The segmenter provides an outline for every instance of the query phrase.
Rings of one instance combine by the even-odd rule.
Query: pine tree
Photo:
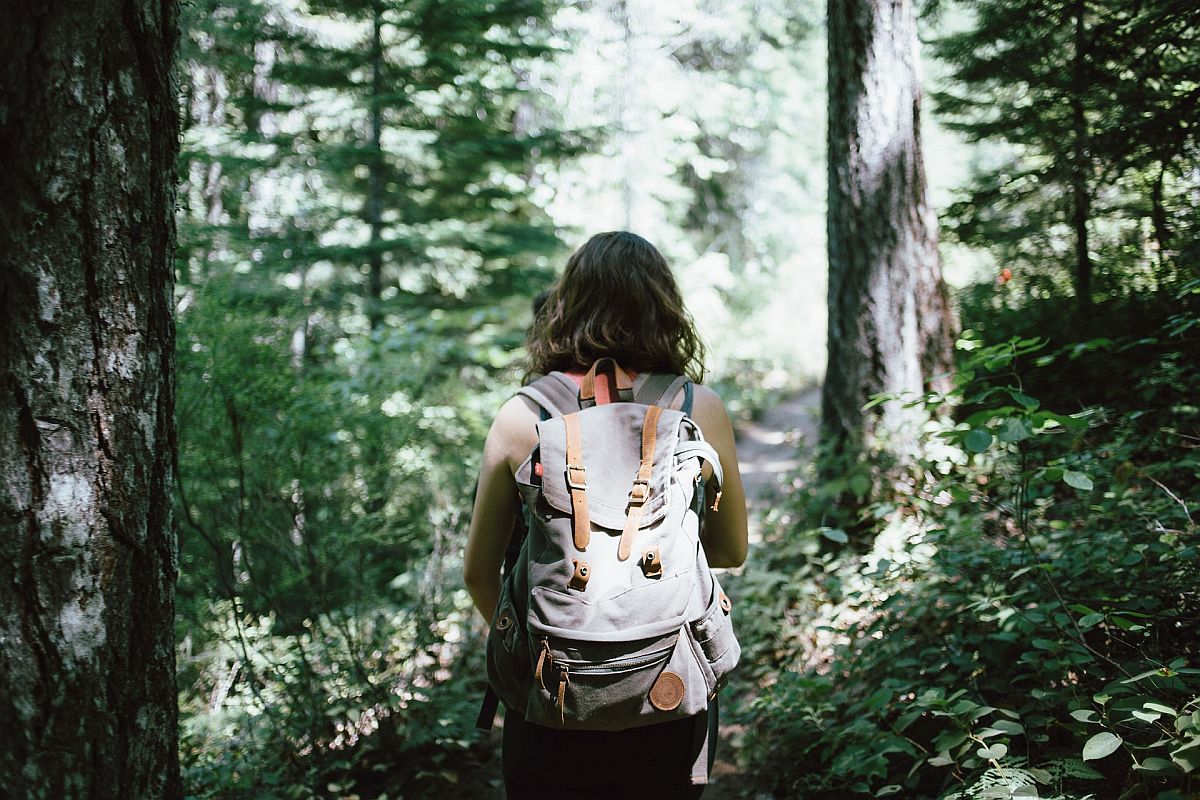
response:
[[[1151,220],[1159,252],[1169,249],[1174,216],[1188,229],[1191,205],[1183,185],[1195,182],[1196,111],[1200,61],[1191,56],[1200,11],[1190,4],[1125,0],[992,0],[970,4],[970,28],[936,40],[934,52],[952,66],[953,89],[934,94],[948,125],[964,132],[972,141],[996,140],[1012,146],[1008,160],[997,168],[983,170],[963,200],[949,209],[950,230],[963,241],[993,248],[1007,266],[1024,267],[1048,293],[1058,293],[1060,269],[1068,273],[1078,307],[1086,315],[1095,295],[1116,292],[1121,281],[1120,241],[1131,208],[1142,204]],[[1057,228],[1069,230],[1069,257],[1058,259]],[[1096,256],[1105,258],[1105,287],[1095,286]]]

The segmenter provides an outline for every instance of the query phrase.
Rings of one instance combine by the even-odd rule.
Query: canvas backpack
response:
[[[719,502],[722,473],[719,457],[690,416],[693,387],[686,377],[643,372],[633,381],[610,359],[600,359],[578,385],[567,375],[555,371],[518,391],[541,408],[537,445],[515,473],[526,534],[510,557],[485,647],[490,701],[481,715],[482,727],[489,727],[497,699],[530,722],[561,729],[621,730],[700,714],[739,660],[740,647],[732,629],[731,604],[708,565],[699,535],[708,494],[701,463],[712,465],[713,511]],[[697,715],[699,749],[692,773],[693,783],[707,783],[707,727]],[[596,403],[599,376],[605,377],[616,402]],[[667,407],[682,387],[685,392],[684,408],[675,411]]]

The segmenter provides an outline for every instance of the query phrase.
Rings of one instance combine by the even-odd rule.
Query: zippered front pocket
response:
[[[700,698],[704,697],[703,681],[691,666],[694,660],[687,646],[681,647],[680,630],[665,636],[628,643],[597,643],[542,637],[536,660],[533,698],[526,717],[529,721],[557,728],[620,730],[670,719],[696,712],[684,687],[694,683]]]
[[[563,659],[559,664],[565,668],[569,668],[571,675],[617,675],[622,673],[644,668],[660,662],[664,663],[670,655],[674,645],[634,658],[625,658],[608,661],[592,662]]]

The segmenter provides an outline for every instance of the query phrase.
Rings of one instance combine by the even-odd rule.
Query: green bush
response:
[[[987,347],[967,333],[955,391],[914,401],[929,412],[916,481],[867,508],[884,523],[868,554],[827,553],[817,542],[845,539],[836,527],[796,530],[804,509],[778,512],[759,574],[742,578],[738,596],[756,608],[742,617],[757,692],[750,757],[766,759],[784,797],[1007,797],[1183,798],[1200,785],[1200,586],[1198,529],[1190,502],[1200,478],[1196,344],[1180,337],[1178,317],[1159,336],[1083,342],[1047,353],[1045,339],[1017,338]],[[1047,410],[1029,390],[1022,375],[1077,357],[1103,360],[1140,406]]]

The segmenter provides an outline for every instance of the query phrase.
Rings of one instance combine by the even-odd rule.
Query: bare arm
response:
[[[736,452],[733,427],[723,403],[717,394],[705,386],[696,384],[692,417],[700,427],[706,439],[717,451],[723,470],[722,496],[717,511],[707,510],[702,531],[702,542],[711,567],[737,567],[744,563],[748,550],[748,524],[745,493]]]
[[[486,620],[491,620],[500,596],[501,586],[500,573],[509,539],[514,526],[517,491],[513,475],[516,468],[536,443],[536,416],[530,402],[515,396],[501,408],[493,423],[486,439],[474,506],[464,553],[464,581],[476,607]]]

